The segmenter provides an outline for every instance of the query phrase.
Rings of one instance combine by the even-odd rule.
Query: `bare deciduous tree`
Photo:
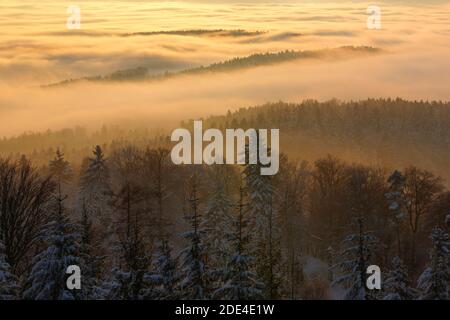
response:
[[[32,167],[28,161],[12,162],[9,160],[0,159],[0,239],[4,244],[6,248],[6,257],[12,268],[13,272],[17,274],[21,270],[25,267],[25,259],[30,250],[37,242],[41,234],[42,228],[48,221],[48,216],[46,208],[49,200],[54,190],[55,186],[49,177],[43,178],[39,175],[36,169]]]

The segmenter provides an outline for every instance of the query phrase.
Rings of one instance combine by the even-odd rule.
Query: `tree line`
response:
[[[412,101],[400,99],[365,99],[367,100],[342,102],[337,100],[324,101],[306,100],[300,103],[277,102],[249,108],[244,108],[219,116],[209,117],[203,120],[204,129],[215,128],[223,130],[227,128],[252,128],[259,129],[276,128],[280,129],[281,148],[291,159],[296,158],[312,162],[329,154],[338,154],[342,159],[370,164],[382,164],[393,169],[407,167],[410,163],[434,173],[449,181],[450,178],[448,160],[450,156],[450,108],[448,102],[438,101]],[[90,131],[81,127],[35,133],[25,133],[19,136],[0,139],[0,156],[18,159],[25,153],[38,166],[46,164],[56,151],[56,146],[60,147],[69,161],[77,166],[94,145],[99,144],[107,153],[130,144],[143,148],[149,146],[170,148],[170,131],[126,126],[103,126],[100,130]],[[185,121],[179,125],[188,129],[192,128],[192,124]]]

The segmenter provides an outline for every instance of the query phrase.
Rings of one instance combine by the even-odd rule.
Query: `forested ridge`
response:
[[[107,75],[90,76],[79,79],[68,79],[57,83],[44,86],[50,88],[52,87],[66,85],[81,81],[107,82],[116,81],[159,81],[186,75],[198,75],[210,73],[228,72],[262,66],[265,66],[304,59],[323,59],[327,58],[332,60],[350,58],[372,54],[376,54],[383,51],[377,48],[366,46],[344,46],[338,48],[330,49],[297,51],[293,50],[286,50],[278,52],[273,52],[257,53],[242,57],[238,57],[204,66],[199,66],[177,71],[167,71],[163,73],[152,73],[151,68],[143,66],[122,70],[119,70]]]
[[[345,160],[371,164],[379,164],[393,168],[411,165],[418,165],[443,177],[446,181],[450,181],[450,171],[448,159],[450,158],[450,104],[444,101],[411,101],[399,99],[372,99],[345,102],[336,100],[321,102],[314,100],[306,100],[300,103],[275,102],[260,106],[244,108],[220,116],[204,117],[203,122],[204,127],[218,128],[222,130],[229,128],[279,128],[281,136],[281,150],[292,158],[313,161],[330,153],[338,155]],[[170,148],[170,131],[165,129],[119,126],[104,126],[95,131],[80,127],[36,133],[25,133],[19,136],[0,139],[0,154],[5,157],[19,158],[23,154],[33,158],[37,165],[45,164],[59,147],[70,161],[79,164],[82,160],[82,155],[88,154],[93,145],[100,145],[107,151],[129,144],[140,146],[166,147]],[[185,121],[179,125],[192,130],[192,121]]]

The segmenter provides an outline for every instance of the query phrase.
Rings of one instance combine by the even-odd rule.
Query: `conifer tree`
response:
[[[142,190],[130,182],[126,182],[118,194],[114,196],[114,206],[119,213],[118,230],[119,240],[114,250],[118,258],[111,271],[112,277],[106,285],[107,295],[108,299],[131,300],[137,300],[142,299],[145,291],[145,284],[144,277],[148,270],[149,257],[146,251],[146,243],[141,226],[142,209],[140,204],[143,200],[142,195]]]
[[[437,227],[433,229],[430,237],[432,241],[432,248],[430,254],[430,260],[429,264],[418,280],[418,287],[423,291],[419,299],[428,300],[446,300],[450,299],[450,241],[448,233]]]
[[[14,300],[18,298],[19,291],[20,287],[19,286],[17,277],[11,273],[11,269],[10,265],[6,260],[6,256],[4,253],[4,245],[0,241],[0,300]]]
[[[366,286],[366,272],[372,258],[374,251],[378,244],[378,240],[372,233],[365,230],[365,225],[363,216],[359,215],[355,220],[356,233],[346,236],[342,244],[343,248],[338,256],[339,262],[332,267],[332,270],[336,270],[337,276],[332,283],[332,285],[338,284],[342,284],[347,288],[346,297],[347,300],[369,300],[373,298]]]
[[[28,280],[29,286],[23,294],[26,299],[37,300],[73,300],[78,298],[76,290],[68,290],[66,282],[67,275],[66,272],[68,267],[72,265],[80,265],[80,261],[78,257],[78,235],[76,232],[76,227],[70,221],[65,212],[64,203],[65,198],[60,193],[56,196],[55,203],[55,207],[53,213],[53,220],[44,231],[44,238],[45,246],[44,250],[33,259],[33,265]]]
[[[229,251],[227,239],[229,238],[230,230],[230,221],[233,208],[233,202],[228,187],[230,176],[229,167],[223,166],[216,166],[210,169],[214,172],[212,172],[212,193],[206,204],[205,217],[205,222],[204,224],[206,229],[205,240],[205,246],[208,256],[208,265],[212,268],[224,268],[227,262],[226,260],[229,253]]]
[[[262,176],[260,173],[262,165],[259,163],[255,164],[246,164],[243,173],[244,174],[249,201],[248,202],[251,219],[251,223],[255,229],[255,236],[252,241],[254,244],[253,253],[255,256],[255,262],[258,276],[264,284],[264,296],[270,299],[275,299],[279,296],[280,284],[280,260],[281,256],[280,251],[280,234],[274,202],[274,189],[269,176]]]
[[[412,300],[416,297],[417,291],[410,286],[410,281],[407,268],[403,263],[400,258],[396,257],[392,261],[392,266],[391,270],[388,274],[384,282],[383,288],[386,294],[384,297],[384,300]]]
[[[81,295],[83,299],[98,299],[102,298],[100,286],[100,281],[102,258],[97,256],[95,250],[95,245],[93,242],[93,238],[92,223],[89,217],[87,208],[83,205],[82,211],[82,215],[80,223],[81,231],[81,236],[79,252],[81,263],[81,268],[83,272],[83,282]]]
[[[181,253],[182,258],[181,263],[183,278],[180,285],[183,299],[189,299],[200,300],[208,298],[208,274],[205,261],[205,250],[203,241],[204,231],[202,228],[202,218],[199,207],[200,201],[198,194],[198,178],[197,173],[194,173],[189,182],[190,195],[189,198],[189,211],[187,217],[191,227],[190,231],[186,232],[181,235],[189,241],[188,245]]]
[[[389,209],[391,214],[389,220],[393,225],[395,230],[397,249],[397,254],[399,258],[402,253],[401,230],[401,226],[402,220],[406,217],[406,213],[403,211],[404,207],[403,199],[402,195],[402,191],[405,185],[406,178],[402,174],[402,173],[396,170],[388,179],[389,187],[389,192],[386,193],[385,196],[389,204]]]
[[[226,268],[221,270],[221,276],[224,280],[223,285],[214,292],[214,298],[237,300],[247,300],[260,298],[262,294],[263,283],[259,282],[256,275],[251,269],[254,258],[248,254],[249,236],[249,226],[247,206],[244,202],[245,192],[241,182],[239,196],[239,200],[236,209],[237,213],[234,218],[233,223],[233,233],[230,239],[230,246],[233,251],[229,257]]]
[[[147,294],[150,298],[165,300],[172,300],[180,298],[179,286],[180,276],[178,269],[177,260],[172,255],[172,251],[168,241],[164,239],[165,240],[160,241],[156,252],[153,272],[147,275],[147,279],[150,283],[151,288]]]
[[[58,147],[55,158],[49,162],[49,171],[57,183],[61,190],[62,185],[67,183],[71,180],[73,176],[73,172],[71,166],[69,162],[65,160],[64,155]]]

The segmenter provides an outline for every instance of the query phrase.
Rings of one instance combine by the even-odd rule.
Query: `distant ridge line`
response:
[[[117,71],[107,75],[92,76],[75,79],[70,79],[55,83],[41,86],[47,88],[61,86],[71,84],[82,81],[103,82],[145,81],[160,81],[184,75],[193,75],[209,73],[217,73],[228,72],[255,67],[265,66],[303,59],[310,59],[331,58],[344,59],[349,57],[345,55],[349,53],[361,55],[366,54],[373,54],[382,53],[381,49],[369,46],[343,46],[339,48],[315,50],[301,50],[303,51],[288,50],[276,52],[257,53],[242,57],[238,57],[224,61],[211,64],[207,66],[201,66],[174,72],[166,72],[155,74],[149,74],[149,67],[139,67]]]

